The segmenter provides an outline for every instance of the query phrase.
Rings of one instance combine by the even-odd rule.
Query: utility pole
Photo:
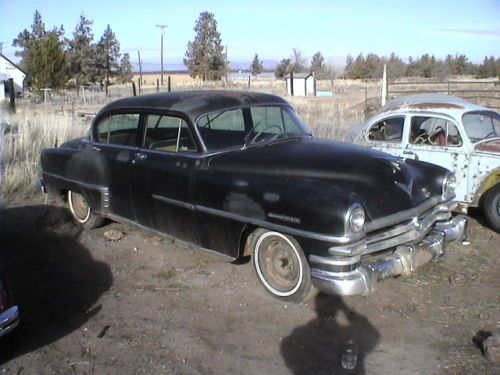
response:
[[[158,25],[157,23],[156,27],[159,27],[161,30],[161,85],[163,86],[164,82],[163,84],[163,40],[164,30],[169,26],[167,25]]]
[[[0,54],[4,53],[3,52],[3,44],[5,43],[1,42],[0,43]]]
[[[228,82],[228,72],[229,68],[228,61],[228,49],[226,44],[225,49],[225,80],[226,86]]]

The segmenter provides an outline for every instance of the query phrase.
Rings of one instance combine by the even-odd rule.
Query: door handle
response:
[[[134,154],[134,158],[139,160],[143,160],[147,158],[147,154],[139,152],[138,152]]]
[[[419,160],[418,155],[417,155],[412,151],[404,150],[403,153],[405,155],[409,155],[414,156],[415,160]]]

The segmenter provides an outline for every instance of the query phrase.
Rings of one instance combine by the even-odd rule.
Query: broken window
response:
[[[459,146],[463,143],[459,132],[456,126],[451,122],[443,118],[427,116],[414,116],[411,121],[410,136],[410,144],[416,144],[438,146]]]
[[[373,141],[395,142],[396,143],[402,141],[402,137],[405,119],[404,116],[399,116],[397,117],[388,118],[378,122],[371,127],[368,134],[368,138]]]

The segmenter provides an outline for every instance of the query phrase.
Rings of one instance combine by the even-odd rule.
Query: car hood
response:
[[[405,160],[377,151],[342,142],[305,138],[297,140],[288,140],[245,149],[225,152],[212,157],[207,168],[211,170],[224,171],[234,174],[243,174],[250,178],[257,178],[266,176],[283,178],[291,182],[299,180],[302,187],[304,182],[338,189],[352,201],[362,203],[371,221],[397,212],[415,207],[432,196],[440,196],[443,176],[447,173],[445,169],[431,164],[413,160]]]

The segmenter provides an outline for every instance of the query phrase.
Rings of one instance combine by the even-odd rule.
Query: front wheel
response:
[[[482,205],[482,209],[486,219],[489,225],[492,229],[498,233],[500,233],[500,184],[496,184],[496,185],[486,192]]]
[[[78,224],[87,229],[95,228],[100,226],[104,223],[104,219],[100,215],[93,213],[89,204],[86,198],[81,194],[72,191],[68,191],[68,202],[70,211],[74,219]]]
[[[263,285],[268,293],[274,297],[284,301],[295,302],[300,302],[306,300],[314,290],[311,280],[309,266],[301,248],[297,241],[292,237],[277,232],[258,229],[254,234],[254,238],[252,242],[252,254],[253,264],[259,280]]]

